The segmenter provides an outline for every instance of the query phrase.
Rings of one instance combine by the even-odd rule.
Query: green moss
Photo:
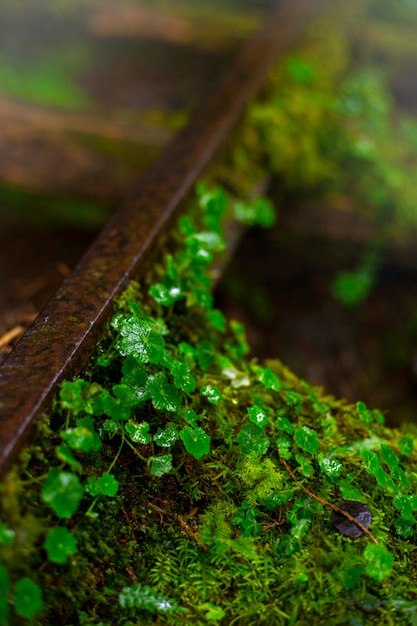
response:
[[[211,263],[225,248],[223,224],[232,214],[244,221],[268,226],[273,218],[267,199],[247,201],[251,190],[265,176],[265,162],[291,188],[315,193],[330,188],[332,193],[343,189],[344,172],[335,169],[334,153],[352,160],[352,142],[345,127],[337,134],[340,112],[327,98],[346,69],[345,41],[331,38],[321,43],[307,63],[300,54],[291,57],[274,73],[285,86],[273,98],[280,122],[271,130],[273,105],[259,102],[253,106],[241,140],[212,172],[211,179],[222,178],[235,193],[200,183],[185,215],[146,268],[141,284],[132,283],[116,305],[116,314],[80,380],[63,382],[48,419],[42,422],[37,444],[23,454],[20,466],[7,476],[1,488],[0,541],[0,623],[16,624],[27,618],[34,624],[203,624],[214,621],[227,625],[274,624],[406,625],[415,623],[417,608],[417,547],[415,542],[417,427],[408,424],[401,429],[386,429],[381,412],[359,403],[350,405],[301,380],[278,360],[260,364],[249,355],[243,327],[213,308]],[[356,539],[341,535],[331,522],[341,500],[356,500],[366,504],[372,515],[371,527]],[[353,136],[368,119],[385,132],[386,102],[378,90],[380,83],[362,77],[360,94],[377,89],[373,110],[353,124]],[[299,142],[301,118],[314,135]],[[284,156],[273,153],[271,138],[282,143]],[[322,68],[319,61],[324,53],[329,63]]]
[[[209,288],[209,264],[213,250],[223,250],[220,214],[230,212],[234,201],[226,193],[201,186],[180,231],[174,231],[165,262],[156,263],[143,285],[132,284],[118,304],[118,312],[83,379],[63,383],[55,412],[44,426],[35,448],[25,453],[20,469],[7,477],[1,490],[3,540],[0,555],[11,582],[1,598],[10,602],[10,614],[33,611],[32,623],[93,624],[168,624],[217,622],[227,624],[305,624],[327,620],[334,624],[409,624],[416,602],[415,489],[416,439],[412,427],[406,432],[384,428],[381,412],[369,410],[362,402],[353,407],[325,395],[298,378],[277,360],[262,365],[248,358],[243,328],[212,314],[211,300],[194,295]],[[340,535],[331,523],[332,509],[343,498],[364,501],[374,517],[369,533],[355,540]],[[22,580],[30,579],[33,594],[20,606]],[[161,298],[156,284],[164,285],[168,295]],[[208,221],[216,230],[206,230]]]

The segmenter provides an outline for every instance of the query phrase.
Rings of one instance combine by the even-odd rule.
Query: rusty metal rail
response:
[[[36,419],[47,408],[57,384],[65,377],[72,377],[82,369],[99,339],[105,322],[112,313],[112,301],[138,272],[144,256],[158,240],[196,181],[207,166],[240,117],[248,100],[253,97],[265,78],[268,69],[291,44],[318,7],[319,0],[285,0],[278,3],[267,19],[265,27],[245,45],[235,61],[213,92],[197,107],[188,124],[178,135],[143,179],[138,183],[136,192],[113,217],[75,269],[32,325],[0,368],[0,474],[8,469],[24,446],[31,442],[36,432]]]

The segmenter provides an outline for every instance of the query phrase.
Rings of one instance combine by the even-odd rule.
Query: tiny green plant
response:
[[[268,168],[298,185],[302,174],[308,188],[335,179],[331,159],[316,146],[333,151],[333,135],[321,134],[322,125],[340,115],[333,98],[317,98],[313,86],[322,79],[315,64],[293,56],[277,72],[291,86],[277,94],[279,107],[256,103],[249,114],[255,131],[245,135],[253,149],[237,156],[254,170],[237,185],[234,167],[220,173],[229,191],[209,181],[199,183],[188,208],[140,284],[132,282],[116,304],[114,316],[82,377],[63,382],[48,422],[43,423],[38,443],[22,456],[22,467],[9,475],[1,491],[0,554],[0,623],[32,623],[111,624],[156,623],[168,626],[209,623],[278,625],[319,623],[413,625],[417,603],[416,566],[416,431],[410,426],[402,430],[385,428],[382,414],[360,402],[353,406],[331,397],[298,378],[277,360],[262,364],[251,357],[243,323],[229,320],[214,306],[212,262],[227,249],[223,223],[232,216],[247,225],[271,226],[276,213],[266,197],[253,197],[253,186],[264,178],[264,168],[255,166],[267,156]],[[299,131],[290,122],[307,95],[303,113],[317,122],[317,146],[306,137],[298,143]],[[344,85],[347,91],[336,103],[345,114],[353,93],[365,108],[372,79]],[[353,140],[341,135],[349,160],[354,151],[367,150],[360,131]],[[257,145],[256,133],[263,135],[266,146]],[[359,280],[355,289],[362,297],[364,290]]]

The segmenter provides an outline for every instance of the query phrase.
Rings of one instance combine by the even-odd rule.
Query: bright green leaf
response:
[[[390,470],[396,470],[399,465],[399,460],[397,456],[393,450],[386,444],[381,445],[380,455],[382,460]]]
[[[119,384],[113,385],[112,390],[114,395],[117,399],[120,405],[126,408],[132,408],[137,406],[147,400],[149,396],[149,392],[147,382],[146,380],[146,383],[139,387],[133,387],[129,385],[125,384]]]
[[[58,459],[62,462],[66,463],[72,467],[76,471],[82,473],[82,466],[80,462],[75,459],[70,449],[67,445],[61,445],[56,448],[55,452]]]
[[[276,441],[276,445],[278,450],[279,455],[283,458],[287,460],[291,458],[292,454],[291,450],[292,446],[292,441],[287,438],[286,436],[281,436],[283,437],[279,437]]]
[[[133,356],[143,363],[159,363],[164,353],[164,342],[163,338],[160,334],[153,330],[151,322],[147,318],[136,315],[130,315],[121,322],[118,329],[121,336],[117,344],[118,350],[122,356]]]
[[[28,578],[25,577],[19,580],[16,585],[14,599],[15,609],[19,616],[30,619],[41,609],[43,605],[41,591],[38,585]]]
[[[283,430],[282,431],[291,435],[294,431],[294,427],[291,423],[288,418],[284,417],[277,417],[276,424],[279,430]]]
[[[363,497],[363,494],[347,480],[338,480],[337,484],[340,490],[341,495],[344,500],[352,500],[361,501]]]
[[[259,379],[262,384],[263,384],[265,388],[274,390],[275,391],[281,391],[282,385],[277,376],[271,369],[267,367],[262,372]]]
[[[299,463],[300,467],[301,468],[299,468],[304,476],[310,477],[314,473],[314,469],[308,458],[302,455],[296,454],[295,457],[296,461]]]
[[[201,611],[205,611],[204,619],[208,621],[219,621],[223,619],[226,615],[225,611],[220,607],[212,603],[208,602],[203,604],[198,605],[196,608]]]
[[[368,543],[364,551],[363,556],[368,562],[368,563],[365,569],[366,574],[378,582],[382,581],[392,573],[393,556],[385,546],[381,544]]]
[[[195,391],[195,380],[191,373],[189,366],[185,363],[175,360],[171,360],[173,361],[169,368],[174,378],[175,385],[187,393],[191,393]]]
[[[215,404],[216,404],[222,401],[222,396],[220,392],[215,386],[211,385],[205,385],[200,390],[203,396],[205,396],[210,403]]]
[[[145,445],[151,442],[152,438],[148,433],[151,426],[146,422],[137,423],[132,421],[130,421],[125,424],[125,430],[129,436],[130,439],[135,443],[141,444]]]
[[[101,448],[102,442],[95,432],[84,426],[79,425],[74,428],[69,428],[61,433],[61,437],[75,450],[80,450],[84,452],[96,451]]]
[[[59,395],[61,404],[64,409],[69,409],[75,414],[82,412],[90,413],[92,410],[91,397],[92,385],[83,379],[78,379],[74,381],[65,381],[62,383]]]
[[[199,426],[194,427],[186,426],[180,431],[180,437],[182,440],[188,453],[192,454],[197,459],[199,459],[210,452],[210,436]]]
[[[394,522],[394,526],[397,533],[401,536],[406,538],[410,538],[414,536],[415,532],[414,526],[416,521],[411,522],[407,519],[405,519],[401,514]]]
[[[248,412],[250,421],[258,426],[262,429],[268,422],[268,416],[266,412],[263,408],[258,405],[254,405],[253,407],[248,408]]]
[[[401,454],[405,456],[411,456],[413,449],[414,444],[413,439],[411,436],[407,435],[398,441],[398,446]]]
[[[316,432],[308,427],[304,426],[295,430],[294,437],[295,441],[301,448],[305,452],[311,454],[315,454],[319,448],[319,444]]]
[[[184,414],[184,418],[192,427],[196,427],[197,423],[200,418],[200,416],[192,409],[187,409]]]
[[[113,497],[115,496],[118,490],[119,484],[117,480],[116,480],[112,474],[104,473],[98,480],[99,486],[103,495]]]
[[[226,318],[220,310],[216,309],[211,309],[206,312],[206,316],[212,326],[217,330],[222,333],[224,333],[226,328]]]
[[[93,407],[93,411],[95,416],[107,415],[117,422],[129,419],[131,412],[131,407],[123,405],[120,401],[115,399],[108,391],[103,389],[99,397],[94,398]]]
[[[163,372],[158,372],[154,377],[150,377],[148,385],[149,392],[152,398],[152,403],[157,410],[176,411],[182,400],[182,396],[176,387],[168,382],[167,378]]]
[[[237,436],[237,439],[240,445],[243,454],[249,454],[252,452],[260,456],[266,453],[270,444],[270,440],[262,436],[263,430],[253,423],[247,423],[241,430]]]
[[[141,585],[140,583],[137,583],[131,587],[124,587],[122,591],[119,595],[119,603],[122,608],[133,608],[142,609],[153,612],[172,613],[185,612],[185,610],[169,600],[163,595],[152,590],[150,587]]]
[[[162,283],[156,283],[150,286],[149,292],[156,302],[164,306],[168,307],[170,306],[183,295],[181,287],[178,285],[169,287]]]
[[[177,425],[173,423],[168,423],[165,429],[159,429],[153,437],[154,442],[159,445],[163,447],[171,447],[175,442],[178,438],[178,430],[179,430]]]
[[[356,403],[356,407],[358,414],[359,419],[364,422],[367,423],[371,423],[373,420],[372,412],[366,407],[365,403],[360,401]]]
[[[44,544],[46,550],[50,561],[59,564],[63,564],[67,562],[69,555],[75,554],[77,548],[76,541],[74,537],[67,528],[61,527],[57,527],[50,530]]]
[[[330,478],[338,478],[343,470],[343,466],[340,462],[335,459],[320,453],[318,456],[318,462],[321,469],[324,474]]]
[[[50,505],[58,517],[63,518],[69,518],[78,509],[79,503],[83,495],[84,490],[77,476],[68,472],[61,472],[56,468],[52,468],[49,472],[41,492],[41,497],[44,502]]]

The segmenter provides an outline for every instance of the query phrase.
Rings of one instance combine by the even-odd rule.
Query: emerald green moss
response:
[[[143,285],[132,283],[118,304],[118,311],[83,378],[63,383],[53,414],[43,423],[37,445],[23,454],[21,466],[7,477],[1,489],[2,506],[0,548],[4,586],[0,600],[0,619],[5,623],[18,623],[14,615],[26,616],[34,624],[200,624],[215,621],[225,624],[305,624],[327,620],[332,624],[411,624],[417,607],[417,548],[415,544],[416,476],[416,428],[411,426],[403,431],[386,429],[381,412],[367,408],[361,401],[354,407],[328,396],[299,379],[276,360],[262,365],[250,358],[242,324],[226,321],[211,305],[209,260],[224,247],[221,216],[233,210],[233,199],[224,192],[199,185],[197,199],[168,244],[169,254],[149,271]],[[359,500],[369,506],[373,519],[369,532],[354,540],[339,534],[331,522],[332,508],[345,499]],[[22,588],[30,584],[30,594],[22,595]]]
[[[308,62],[294,54],[274,75],[289,82],[274,102],[280,122],[271,129],[272,105],[259,102],[252,107],[240,141],[211,174],[211,179],[221,178],[236,194],[200,182],[187,212],[144,270],[142,283],[132,283],[115,306],[115,314],[82,377],[62,384],[49,416],[41,423],[37,443],[22,454],[21,463],[6,478],[0,491],[0,624],[59,624],[166,625],[219,623],[229,626],[259,624],[405,625],[417,623],[417,548],[416,544],[417,476],[417,426],[386,429],[383,414],[359,401],[353,406],[334,398],[297,377],[278,360],[261,364],[250,357],[243,326],[213,308],[211,263],[226,250],[223,225],[232,215],[244,222],[267,226],[273,221],[273,210],[266,198],[248,201],[249,192],[265,175],[265,163],[294,190],[301,181],[308,193],[341,192],[345,173],[335,169],[335,152],[361,168],[368,155],[353,153],[362,121],[376,120],[384,130],[387,111],[379,83],[370,78],[359,83],[361,97],[376,88],[372,115],[361,117],[351,140],[345,127],[336,135],[341,113],[327,99],[345,68],[345,40],[333,38],[319,46]],[[356,539],[341,535],[331,521],[343,499],[367,504],[373,518],[369,529]],[[314,134],[298,143],[301,117]],[[277,140],[284,142],[282,155],[272,151]],[[321,131],[330,118],[336,125],[325,134]],[[358,198],[367,186],[358,180]],[[319,64],[324,49],[328,65]]]

